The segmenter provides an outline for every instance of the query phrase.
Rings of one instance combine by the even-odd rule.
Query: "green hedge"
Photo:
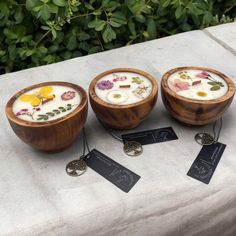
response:
[[[236,15],[236,0],[230,0],[226,1],[222,0],[215,1],[211,0],[194,0],[190,1],[184,0],[121,0],[117,1],[111,0],[89,0],[85,1],[75,0],[0,0],[0,73],[3,73],[60,61],[71,58],[98,52],[127,45],[195,29],[200,29],[209,26],[232,21]]]

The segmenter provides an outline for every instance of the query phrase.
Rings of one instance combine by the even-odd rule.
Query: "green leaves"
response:
[[[67,5],[67,1],[63,0],[53,0],[53,3],[58,6],[61,7],[63,7]]]
[[[212,86],[210,89],[212,91],[216,91],[220,89],[222,87],[224,87],[223,83],[218,81],[212,81],[207,83]]]
[[[105,29],[102,34],[103,39],[105,43],[112,41],[114,39],[116,39],[116,32],[112,29],[110,25],[107,25]]]
[[[95,30],[98,31],[102,31],[104,28],[106,24],[106,21],[102,20],[100,20],[98,24],[95,26]]]
[[[204,15],[203,19],[203,23],[202,21],[203,25],[207,25],[210,24],[211,20],[212,22],[213,16],[211,12],[206,12]]]
[[[36,3],[37,5],[38,0],[26,0],[26,9],[28,10],[32,10],[33,8],[34,6],[35,8]]]
[[[132,77],[132,83],[140,84],[144,82],[140,77]]]
[[[221,87],[224,87],[223,83],[218,81],[211,81],[213,82],[209,82],[207,83],[213,86],[216,86],[217,85]]]
[[[148,34],[150,39],[155,39],[157,36],[157,28],[154,20],[152,19],[151,18],[148,22],[147,29]]]
[[[215,91],[220,89],[220,86],[217,85],[212,87],[211,88],[210,90],[212,91]]]
[[[176,19],[179,19],[182,15],[183,12],[181,6],[178,6],[175,11],[175,15]]]
[[[88,23],[88,27],[90,28],[94,28],[97,31],[102,31],[105,27],[105,29],[102,34],[104,35],[105,33],[105,36],[102,36],[106,38],[105,42],[108,42],[115,38],[115,31],[111,29],[113,27],[117,28],[127,23],[126,18],[122,12],[117,11],[113,13],[108,14],[110,15],[108,17],[107,15],[107,20],[101,20],[97,18],[96,18]],[[111,26],[108,26],[109,25]]]
[[[97,19],[94,20],[88,23],[88,27],[91,28],[95,28],[96,31],[102,31],[104,28],[106,24],[106,21]]]
[[[118,11],[114,12],[111,16],[110,21],[109,19],[109,24],[114,27],[121,27],[119,26],[127,24],[126,18],[124,14],[121,12]]]
[[[72,50],[76,49],[77,45],[77,40],[75,35],[71,35],[69,38],[69,39],[66,46],[68,50],[72,51]]]
[[[57,115],[65,112],[72,109],[72,105],[71,104],[67,104],[67,105],[63,107],[61,106],[56,109],[51,110],[53,111],[47,112],[44,114],[40,114],[37,116],[37,120],[39,121],[44,120],[42,121],[47,121],[50,117],[54,117],[57,116]]]
[[[236,15],[236,9],[235,0],[224,1],[174,0],[128,0],[124,1],[106,0],[90,0],[86,1],[74,0],[26,0],[24,6],[23,1],[7,0],[0,2],[0,73],[3,73],[40,65],[52,63],[71,58],[98,52],[153,39],[186,31],[203,28],[221,23],[231,22]],[[218,86],[222,87],[220,84],[216,84],[211,87]]]
[[[217,82],[208,82],[208,84],[213,86],[217,85]]]
[[[50,118],[49,117],[48,115],[38,115],[37,121],[38,119],[38,121],[42,120],[46,121]]]
[[[127,0],[128,7],[131,12],[137,16],[137,15],[141,15],[143,13],[147,13],[147,14],[151,12],[151,10],[149,6],[147,5],[145,0]]]
[[[111,12],[115,10],[116,8],[120,6],[121,5],[117,2],[119,1],[103,1],[102,8],[103,9],[106,11]]]
[[[116,39],[116,33],[114,29],[112,28],[118,28],[122,26],[123,25],[127,24],[126,18],[124,14],[122,12],[118,11],[117,11],[113,13],[111,11],[108,15],[105,11],[106,15],[107,20],[103,20],[96,18],[88,23],[88,27],[90,28],[94,28],[97,32],[102,31],[102,37],[105,43],[111,42],[112,40]],[[105,7],[106,10],[114,11],[114,7],[109,7],[110,8]],[[116,6],[118,5],[113,3],[114,6]],[[97,51],[97,46],[96,49]]]
[[[133,36],[136,36],[136,33],[135,24],[131,19],[128,23],[128,27],[130,32]]]
[[[52,13],[57,13],[58,11],[58,6],[51,3],[49,2],[51,1],[44,0],[40,0],[42,1],[38,1],[38,3],[33,7],[33,11],[37,13],[37,17],[40,18],[41,18],[46,21],[47,20],[49,19]]]
[[[165,8],[168,7],[171,3],[173,1],[169,0],[165,0],[167,1],[163,1],[163,5],[161,5]]]

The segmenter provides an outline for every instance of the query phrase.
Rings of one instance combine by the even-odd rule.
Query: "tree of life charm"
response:
[[[195,140],[198,144],[203,145],[209,145],[213,144],[215,140],[214,139],[210,134],[206,133],[197,133],[195,136]]]
[[[142,154],[143,150],[143,148],[141,144],[137,142],[133,141],[128,141],[130,142],[126,142],[123,148],[124,151],[127,155],[132,156],[137,156]]]
[[[70,162],[66,165],[66,171],[68,175],[75,177],[79,176],[85,173],[87,168],[87,164],[86,163],[83,159],[78,159],[80,160],[74,160]]]

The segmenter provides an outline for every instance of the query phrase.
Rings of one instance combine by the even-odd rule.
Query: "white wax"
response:
[[[224,79],[215,74],[208,71],[197,70],[193,70],[189,69],[190,70],[179,71],[171,75],[168,79],[168,86],[175,92],[179,95],[190,99],[205,100],[211,100],[219,98],[223,96],[227,93],[228,89],[228,86]],[[194,85],[193,83],[197,81],[197,82],[201,82],[199,83]]]
[[[54,120],[64,116],[72,112],[80,104],[81,100],[80,94],[75,90],[70,87],[57,85],[48,85],[28,91],[21,97],[21,96],[17,98],[13,105],[13,111],[15,115],[19,118],[23,120],[34,122],[44,122]],[[41,89],[46,87],[50,87],[49,93],[40,93]],[[22,99],[25,95],[29,97],[29,99]],[[36,102],[32,103],[35,98]]]
[[[116,72],[118,73],[109,74],[103,77],[96,83],[95,88],[96,95],[102,100],[108,103],[116,105],[127,105],[142,101],[149,96],[152,90],[152,85],[151,81],[147,78],[141,75],[136,73],[126,72]],[[104,83],[104,80],[106,84],[104,86],[100,83]],[[125,87],[119,87],[123,85]]]

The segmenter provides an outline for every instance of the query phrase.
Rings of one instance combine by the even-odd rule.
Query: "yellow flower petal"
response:
[[[48,96],[44,95],[46,96],[41,96],[45,99],[49,99],[49,100],[54,98],[54,96],[52,95],[46,95]]]
[[[199,91],[198,90],[197,95],[201,97],[206,97],[207,95],[207,93],[203,91]]]
[[[39,95],[43,97],[47,96],[49,94],[53,91],[53,88],[50,86],[44,86],[46,87],[42,87],[39,91]]]
[[[39,98],[35,96],[31,101],[31,105],[34,107],[39,106],[41,102],[41,100]]]
[[[20,96],[19,99],[20,101],[25,102],[29,102],[36,97],[34,94],[24,94]]]

